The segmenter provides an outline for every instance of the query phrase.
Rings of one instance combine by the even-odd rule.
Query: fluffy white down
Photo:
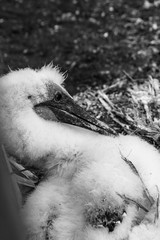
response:
[[[49,239],[72,240],[137,240],[157,240],[160,233],[159,223],[154,223],[153,219],[156,213],[156,209],[149,208],[149,212],[145,217],[145,213],[141,214],[139,209],[132,202],[126,205],[122,198],[118,194],[125,195],[145,206],[146,200],[144,196],[144,187],[139,178],[135,175],[127,164],[121,159],[121,153],[129,160],[133,162],[142,178],[152,197],[156,201],[158,192],[156,186],[160,189],[160,178],[158,173],[160,168],[160,156],[158,151],[152,146],[137,137],[127,136],[120,136],[116,138],[106,138],[106,148],[104,148],[103,143],[94,147],[94,154],[89,151],[84,153],[86,154],[78,165],[71,179],[57,178],[51,177],[46,182],[41,184],[33,194],[29,198],[27,202],[27,209],[26,213],[32,220],[29,225],[30,239],[34,239],[44,240],[44,229],[42,226],[47,225],[47,219],[52,215],[56,216],[49,227],[47,232]],[[113,232],[109,232],[107,227],[95,227],[86,219],[86,214],[94,214],[97,208],[104,209],[121,209],[125,206],[126,215],[121,223],[116,226]],[[141,224],[136,226],[135,223],[140,217]],[[43,210],[45,214],[42,214]],[[146,217],[147,221],[144,221]]]
[[[132,231],[129,236],[129,240],[159,240],[160,238],[160,222],[153,224],[142,224],[139,226],[134,227]]]
[[[53,68],[51,64],[38,70],[33,70],[29,68],[12,71],[6,75],[5,75],[0,78],[0,128],[1,136],[6,147],[10,154],[12,154],[20,159],[26,158],[27,159],[33,161],[46,155],[52,151],[52,147],[49,143],[54,139],[51,136],[51,123],[46,121],[38,116],[33,109],[34,105],[44,101],[49,100],[48,85],[54,83],[61,86],[64,81],[64,76],[59,72],[57,68]],[[32,96],[32,101],[27,97]],[[64,92],[66,90],[63,88]]]

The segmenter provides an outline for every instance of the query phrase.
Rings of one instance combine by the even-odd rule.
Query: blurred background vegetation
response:
[[[156,0],[148,1],[144,0],[55,0],[0,0],[1,9],[0,14],[0,74],[8,72],[10,67],[13,71],[18,68],[30,66],[34,68],[38,68],[53,61],[53,64],[59,65],[63,72],[66,72],[68,76],[66,87],[72,95],[73,94],[85,90],[89,87],[95,88],[98,86],[109,85],[124,75],[124,70],[133,77],[137,81],[143,82],[149,75],[160,79],[160,72],[159,68],[160,60],[160,1]]]

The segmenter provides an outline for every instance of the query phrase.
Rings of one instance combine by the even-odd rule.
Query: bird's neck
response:
[[[29,164],[34,164],[34,162],[36,166],[40,163],[41,167],[45,167],[49,168],[61,162],[71,161],[76,159],[83,155],[86,150],[90,145],[90,143],[94,141],[94,136],[100,135],[99,134],[77,127],[71,125],[65,124],[59,122],[47,121],[38,117],[40,116],[30,116],[29,120],[27,116],[25,116],[22,125],[26,127],[23,132],[24,134],[24,139],[23,139],[25,147],[24,146],[23,151],[27,154],[23,156],[24,162],[26,158]]]
[[[72,126],[67,124],[58,123],[54,123],[51,148],[52,150],[49,155],[48,154],[47,160],[45,163],[45,168],[50,171],[51,174],[59,172],[59,174],[64,176],[64,174],[72,175],[72,172],[75,172],[75,169],[87,153],[88,149],[89,147],[90,149],[90,143],[92,147],[93,145],[90,141],[94,142],[95,138],[91,137],[94,135],[94,136],[99,134],[97,134],[92,132],[81,128]]]
[[[58,164],[63,162],[67,163],[74,161],[75,163],[76,159],[84,158],[83,157],[83,156],[86,152],[89,147],[90,149],[90,143],[92,147],[95,140],[95,136],[100,135],[85,129],[78,127],[66,124],[60,123],[53,123],[52,126],[53,132],[49,134],[53,135],[52,136],[52,141],[51,146],[52,150],[51,152],[51,156],[54,156],[54,163],[52,157],[48,162],[49,166],[51,166],[53,162],[53,166],[56,162]]]

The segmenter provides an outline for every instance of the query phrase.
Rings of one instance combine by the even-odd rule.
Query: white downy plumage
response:
[[[121,141],[120,147],[125,146],[127,149],[129,143],[132,144],[127,151],[130,149],[130,159],[128,153],[128,159],[132,160],[132,157],[138,160],[138,154],[147,150],[146,161],[153,157],[154,164],[157,164],[155,159],[159,160],[159,154],[148,144],[142,141],[138,138],[120,136],[114,146],[107,148],[108,156],[104,159],[105,153],[99,155],[96,159],[88,157],[86,162],[82,159],[76,171],[70,180],[62,178],[51,177],[39,185],[36,191],[29,197],[24,210],[25,216],[27,215],[27,224],[31,239],[45,239],[46,231],[50,239],[74,239],[78,240],[82,239],[89,240],[120,240],[124,239],[135,240],[144,240],[142,239],[154,240],[158,240],[159,227],[158,220],[154,223],[157,212],[156,206],[151,207],[148,202],[146,204],[146,196],[143,198],[144,189],[138,178],[127,168],[128,166],[124,164],[122,159],[118,158],[117,143]],[[155,178],[157,169],[148,165],[149,172],[145,166],[142,171],[139,171],[156,204],[158,191],[156,186],[159,180]],[[112,225],[107,223],[106,211],[112,213],[116,212],[120,216],[115,221],[114,229],[112,232]],[[127,197],[144,206],[148,207],[149,213],[146,214],[142,209],[138,209],[136,204],[131,202],[125,203],[119,195]],[[146,163],[142,160],[141,164],[136,164],[137,169],[141,169],[142,165]],[[119,166],[107,160],[111,158],[113,162],[117,159]],[[35,209],[33,212],[29,209]],[[137,148],[138,152],[134,152]],[[47,219],[51,219],[50,223]],[[25,214],[29,212],[31,214]]]
[[[142,233],[147,234],[148,240],[158,240],[154,237],[154,231],[159,231],[159,223],[151,220],[143,223],[142,220],[146,218],[145,214],[146,208],[151,212],[147,213],[156,216],[156,209],[154,214],[151,205],[157,200],[158,189],[160,189],[160,154],[154,147],[137,137],[129,136],[108,137],[77,127],[62,123],[57,121],[56,115],[45,106],[40,115],[34,108],[37,104],[51,100],[55,95],[56,91],[54,83],[58,84],[62,92],[71,99],[67,92],[61,86],[64,78],[57,70],[49,66],[36,71],[29,69],[20,70],[9,74],[1,78],[0,83],[0,128],[4,143],[9,153],[27,164],[38,166],[45,169],[49,172],[48,176],[45,181],[41,183],[28,199],[24,208],[24,216],[26,227],[28,230],[28,239],[62,239],[109,240],[118,240],[125,239],[134,240],[143,239]],[[49,120],[45,119],[44,114],[47,115]],[[149,191],[150,196],[147,196]]]
[[[129,236],[129,240],[159,240],[160,238],[160,226],[159,211],[159,195],[158,193],[157,200],[149,212],[145,217],[140,225],[134,227],[130,233]]]

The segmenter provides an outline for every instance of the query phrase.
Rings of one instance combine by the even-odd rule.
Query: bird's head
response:
[[[43,135],[37,135],[38,131],[41,132],[41,126],[38,127],[38,119],[49,122],[62,122],[78,126],[105,133],[107,129],[105,125],[94,118],[90,117],[90,115],[74,102],[73,98],[68,93],[63,86],[64,79],[64,75],[59,72],[57,68],[54,68],[50,65],[42,68],[38,70],[33,70],[29,68],[23,69],[16,71],[12,71],[8,74],[3,76],[0,80],[0,125],[2,137],[5,143],[12,140],[12,143],[7,145],[14,145],[18,137],[20,141],[22,135],[30,135],[29,130],[27,134],[25,131],[25,129],[29,128],[33,127],[34,131],[33,131],[37,138],[43,138]],[[24,130],[22,126],[26,126]],[[24,149],[24,146],[19,147]],[[28,120],[30,115],[30,121]],[[35,130],[37,127],[37,132]],[[14,136],[12,139],[12,134]]]

